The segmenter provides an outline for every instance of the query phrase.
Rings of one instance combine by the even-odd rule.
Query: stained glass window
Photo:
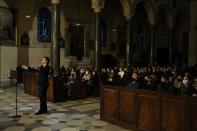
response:
[[[37,37],[39,42],[51,42],[51,15],[50,11],[46,8],[43,7],[38,10],[37,23]]]

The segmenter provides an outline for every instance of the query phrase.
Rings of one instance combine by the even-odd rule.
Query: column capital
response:
[[[133,16],[132,11],[131,5],[128,3],[128,0],[120,0],[123,10],[124,15],[126,18],[126,20],[130,20],[132,17]]]
[[[167,22],[169,30],[172,30],[173,28],[173,21],[171,19],[167,19]]]
[[[97,12],[101,12],[101,9],[105,7],[104,6],[105,0],[91,0],[92,5],[92,9],[93,7],[95,14]]]
[[[154,27],[155,26],[155,22],[154,18],[149,18],[148,20],[151,27]]]
[[[133,16],[131,12],[131,8],[129,6],[125,6],[124,8],[123,6],[124,17],[125,15],[126,20],[131,20],[132,16]]]
[[[60,4],[60,0],[51,0],[51,3],[54,4]]]

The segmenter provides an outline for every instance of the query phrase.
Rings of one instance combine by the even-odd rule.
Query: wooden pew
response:
[[[100,96],[100,83],[96,83],[93,87],[93,96],[98,97]]]
[[[67,99],[66,94],[66,89],[62,86],[57,77],[50,77],[49,80],[49,86],[47,92],[47,100],[52,102],[56,102],[65,101]],[[25,71],[23,75],[24,88],[24,92],[30,94],[34,96],[38,96],[38,84],[37,86],[38,80],[38,74],[34,72],[29,72]]]
[[[79,81],[75,83],[71,88],[71,96],[70,96],[72,100],[81,99],[87,98],[87,87],[85,82],[83,81]]]
[[[100,111],[101,119],[124,127],[139,131],[197,131],[197,97],[184,96],[174,95],[170,94],[160,93],[153,91],[134,89],[119,86],[107,85],[102,85],[101,88]]]

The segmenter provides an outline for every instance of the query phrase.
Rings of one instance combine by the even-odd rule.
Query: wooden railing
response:
[[[61,84],[58,80],[58,79],[54,77],[50,77],[49,80],[49,84],[47,92],[47,100],[52,102],[56,102],[65,101],[66,99],[66,89],[59,84]],[[24,91],[26,93],[30,94],[34,96],[38,96],[38,74],[30,72],[22,72],[24,73],[23,75]]]
[[[197,131],[197,97],[173,95],[151,91],[137,89],[133,89],[125,87],[109,85],[101,85],[100,115],[101,119],[121,126],[135,130],[140,131]]]
[[[58,78],[59,77],[50,77],[49,80],[49,86],[47,92],[47,100],[53,102],[58,102],[67,100],[68,98],[67,92],[68,90]],[[23,80],[22,80],[24,84],[24,92],[30,94],[34,96],[38,96],[38,84],[37,86],[38,80],[38,75],[36,72],[32,72],[24,71],[23,74]],[[87,92],[87,86],[85,82],[83,81],[79,81],[72,85],[71,89],[71,93],[69,98],[73,100],[78,99],[83,99],[88,97]],[[100,89],[99,84],[96,84],[94,88],[93,86],[93,93],[92,95],[97,97],[98,96],[100,95]]]

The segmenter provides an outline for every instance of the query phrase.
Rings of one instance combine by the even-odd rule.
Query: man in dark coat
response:
[[[41,61],[41,66],[37,69],[39,70],[38,81],[38,91],[40,92],[38,92],[40,100],[40,107],[38,111],[38,112],[35,113],[35,115],[39,115],[42,114],[47,113],[47,99],[46,101],[47,95],[47,91],[49,83],[48,82],[48,78],[51,72],[53,72],[50,70],[52,70],[50,66],[49,65],[49,58],[47,57],[43,57]],[[22,68],[29,70],[33,69],[29,67],[23,65]]]

